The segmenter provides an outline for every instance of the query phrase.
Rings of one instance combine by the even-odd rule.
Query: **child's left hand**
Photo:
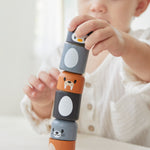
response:
[[[76,28],[75,34],[77,37],[78,38],[82,37],[90,33],[91,33],[87,38],[85,42],[85,48],[89,50],[92,49],[93,51],[93,55],[97,55],[101,52],[105,50],[108,50],[112,55],[117,56],[122,56],[125,50],[125,40],[123,36],[123,32],[121,32],[114,28],[109,22],[105,20],[97,19],[93,17],[85,15],[81,16],[78,16],[74,18],[71,22],[69,28],[68,26],[69,31],[74,31]]]

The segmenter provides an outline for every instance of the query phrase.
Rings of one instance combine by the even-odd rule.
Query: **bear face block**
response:
[[[58,91],[57,89],[55,96],[54,108],[53,112],[53,116],[58,119],[72,121],[78,120],[79,116],[80,107],[81,99],[81,94],[76,94],[62,91]]]
[[[65,43],[61,59],[60,65],[60,69],[70,72],[79,74],[83,74],[85,71],[85,69],[86,65],[89,52],[88,50],[87,50],[82,46],[69,43]]]
[[[76,140],[77,130],[77,124],[76,122],[66,121],[56,119],[54,120],[53,121],[51,127],[51,132],[50,137],[53,139],[68,141],[72,141]]]
[[[84,85],[84,77],[82,75],[70,73],[70,72],[63,71],[59,76],[58,79],[57,85],[57,89],[60,90],[64,91],[78,94],[82,94],[83,89]]]
[[[75,150],[75,141],[63,141],[57,140],[50,138],[49,141],[49,147],[48,145],[49,150]]]

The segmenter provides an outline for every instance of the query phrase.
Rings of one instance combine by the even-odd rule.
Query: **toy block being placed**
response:
[[[74,33],[75,32],[68,32],[66,42],[67,42],[75,44],[83,45],[84,47],[85,41],[88,35],[85,36],[81,38],[77,38]]]
[[[81,94],[79,94],[71,93],[63,91],[59,91],[57,90],[55,95],[55,99],[53,112],[53,116],[58,119],[72,121],[78,120],[80,108],[81,98]]]

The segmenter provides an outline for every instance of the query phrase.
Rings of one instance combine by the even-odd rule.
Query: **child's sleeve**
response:
[[[32,127],[37,133],[42,134],[46,134],[50,132],[51,127],[51,123],[53,119],[54,118],[41,119],[32,109],[31,101],[30,100],[26,94],[23,99],[22,99],[20,104],[21,110],[26,119],[28,120]],[[40,71],[44,71],[49,72],[49,70],[53,67],[54,67],[58,69],[59,64],[61,55],[62,47],[62,46],[58,48],[51,52],[48,58],[45,62],[43,62],[37,74],[37,77]]]
[[[147,91],[147,95],[148,93],[149,95],[150,91],[149,93],[147,90],[149,90],[150,88],[150,83],[145,82],[139,79],[133,72],[126,63],[122,60],[121,72],[120,73],[122,81],[123,84],[127,92],[136,93],[145,93]],[[133,34],[134,37],[143,42],[149,45],[150,45],[150,28],[146,30],[141,30],[137,31],[134,33]]]
[[[131,31],[130,34],[132,36],[140,41],[141,41],[148,44],[149,46],[150,44],[150,28],[149,28],[145,30],[143,30],[143,29],[135,31]]]
[[[111,113],[111,117],[114,134],[115,138],[121,141],[137,144],[145,146],[150,146],[150,142],[149,144],[150,138],[150,83],[147,83],[142,81],[134,75],[130,69],[125,64],[123,65],[121,73],[122,83],[124,87],[125,93],[121,98],[116,101],[111,102],[110,107]]]
[[[48,134],[50,132],[51,128],[51,123],[53,118],[42,119],[39,117],[38,116],[32,109],[32,107],[30,99],[25,95],[20,104],[21,108],[21,110],[24,116],[29,122],[32,127],[37,133],[42,134]]]
[[[125,91],[125,93],[119,100],[111,102],[110,106],[111,114],[112,125],[113,127],[115,138],[122,141],[126,142],[130,142],[135,144],[139,144],[145,146],[150,146],[150,142],[149,144],[150,138],[150,83],[140,80],[132,71],[122,60],[122,65],[120,74],[121,78],[121,81],[124,87]],[[144,32],[140,32],[140,36],[139,40],[140,40],[148,44],[150,44],[150,29]]]
[[[150,138],[150,94],[146,94],[146,92],[142,92],[144,93],[138,93],[134,94],[130,93],[127,93],[123,96],[117,101],[115,102],[116,101],[111,102],[110,107],[111,115],[111,119],[114,135],[115,139],[119,140],[120,141],[127,142],[135,144],[137,144],[145,146],[150,146],[150,142],[149,144]]]

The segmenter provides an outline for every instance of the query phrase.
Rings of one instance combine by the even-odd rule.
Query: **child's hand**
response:
[[[29,85],[27,85],[24,87],[24,91],[25,93],[30,99],[32,103],[33,104],[37,104],[42,107],[45,106],[52,104],[53,100],[54,100],[56,88],[57,82],[58,77],[60,72],[57,69],[53,68],[52,70],[51,68],[49,75],[48,73],[43,71],[39,73],[38,79],[36,76],[31,76],[28,81],[29,83]]]
[[[97,55],[104,50],[108,50],[112,55],[116,56],[120,56],[124,53],[125,45],[125,41],[123,37],[123,34],[113,27],[112,26],[107,20],[101,20],[90,16],[85,15],[83,16],[78,16],[73,19],[70,24],[68,29],[70,30],[68,31],[74,31],[76,28],[75,34],[78,38],[82,37],[88,34],[89,33],[91,33],[87,38],[85,42],[85,48],[89,50],[92,49],[93,51],[93,55]]]

